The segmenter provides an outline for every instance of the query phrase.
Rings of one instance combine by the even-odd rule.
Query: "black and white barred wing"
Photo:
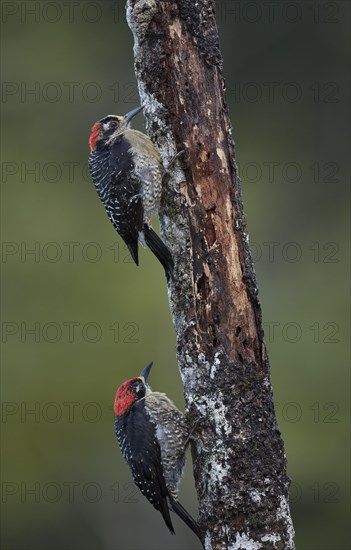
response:
[[[115,424],[117,439],[123,455],[132,473],[134,481],[142,493],[157,510],[161,512],[165,522],[173,534],[174,530],[171,520],[167,499],[169,495],[162,470],[162,464],[160,447],[156,437],[155,426],[150,422],[145,423],[144,400],[140,400],[134,404],[126,414],[121,417],[116,417]],[[128,423],[128,429],[125,429],[125,423]]]
[[[115,228],[127,245],[135,262],[138,264],[138,239],[143,227],[143,213],[142,198],[140,192],[140,181],[135,177],[126,178],[126,174],[132,174],[133,161],[129,149],[124,140],[118,138],[110,147],[93,151],[89,157],[89,169],[97,192],[106,209],[108,215]]]

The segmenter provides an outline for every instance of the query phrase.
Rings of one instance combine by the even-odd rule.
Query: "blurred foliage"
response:
[[[6,450],[2,463],[2,547],[8,549],[187,549],[199,547],[190,531],[175,519],[177,537],[170,536],[160,517],[130,484],[131,478],[115,443],[112,407],[114,392],[123,379],[138,373],[152,359],[155,363],[151,381],[153,388],[167,392],[181,408],[184,402],[175,357],[175,337],[169,312],[164,275],[152,254],[142,251],[139,269],[133,265],[104,212],[86,171],[88,133],[93,122],[111,112],[122,114],[137,105],[138,97],[133,68],[133,39],[125,21],[124,2],[2,2],[2,106],[2,443]],[[284,437],[292,485],[291,501],[299,550],[339,550],[349,548],[348,463],[349,412],[348,405],[348,226],[347,157],[349,153],[347,109],[347,2],[279,2],[268,14],[267,2],[217,1],[217,17],[224,59],[224,69],[247,218],[260,291],[279,422]],[[196,499],[189,467],[182,488],[182,501],[196,516]],[[135,125],[142,129],[142,116]]]

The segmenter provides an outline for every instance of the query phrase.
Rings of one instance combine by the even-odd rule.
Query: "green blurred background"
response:
[[[182,389],[175,359],[175,337],[169,313],[164,275],[152,254],[142,251],[139,269],[134,266],[108,220],[87,174],[88,138],[91,123],[109,113],[124,113],[139,104],[133,69],[132,35],[125,21],[123,1],[84,2],[2,2],[2,306],[2,548],[7,549],[200,549],[191,532],[175,519],[177,537],[171,537],[158,514],[134,488],[115,441],[112,406],[115,390],[125,378],[137,374],[152,359],[155,363],[151,381],[153,388],[166,392],[183,408]],[[285,442],[292,485],[291,502],[297,545],[300,550],[338,550],[350,548],[348,524],[349,467],[348,282],[348,178],[349,130],[347,49],[349,2],[241,2],[217,1],[217,18],[223,53],[227,92],[248,223],[260,291],[278,418]],[[196,517],[196,500],[189,464],[181,493],[183,503]],[[135,126],[143,129],[141,116]]]

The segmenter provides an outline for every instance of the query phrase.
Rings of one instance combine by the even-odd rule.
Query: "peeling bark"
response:
[[[172,252],[175,262],[174,280],[169,286],[169,300],[177,337],[177,354],[183,383],[188,416],[196,429],[197,440],[192,449],[195,482],[199,501],[200,524],[206,549],[294,549],[294,534],[288,504],[288,478],[283,444],[275,417],[268,359],[263,339],[260,304],[249,247],[230,124],[224,93],[221,56],[212,0],[187,1],[127,0],[127,21],[134,35],[135,69],[149,135],[156,142],[166,168],[176,153],[182,151],[165,186],[160,217],[162,235]]]

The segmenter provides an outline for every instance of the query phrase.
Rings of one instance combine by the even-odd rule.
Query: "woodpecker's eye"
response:
[[[133,389],[134,391],[137,396],[143,396],[143,395],[145,392],[144,384],[140,381],[135,381],[133,385]]]
[[[112,130],[116,129],[118,127],[119,123],[116,121],[111,121],[109,125],[109,128]]]

